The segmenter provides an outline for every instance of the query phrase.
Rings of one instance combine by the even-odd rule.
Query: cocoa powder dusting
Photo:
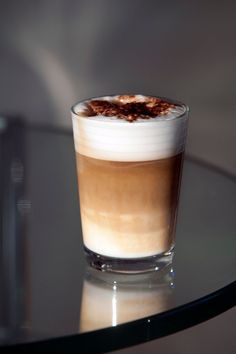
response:
[[[176,106],[169,102],[163,100],[159,98],[151,97],[146,97],[144,101],[137,101],[135,96],[127,95],[122,95],[111,101],[102,100],[92,100],[87,103],[86,111],[84,113],[88,116],[97,116],[101,115],[111,117],[115,116],[120,119],[123,119],[129,122],[135,121],[138,119],[147,119],[162,116],[168,113],[170,108],[174,108]]]

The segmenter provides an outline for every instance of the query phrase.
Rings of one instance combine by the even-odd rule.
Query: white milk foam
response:
[[[165,115],[147,119],[148,120],[138,119],[131,123],[123,119],[119,119],[115,117],[109,117],[100,115],[96,116],[85,116],[84,114],[86,107],[86,103],[92,100],[88,100],[77,104],[73,107],[72,111],[73,131],[76,151],[81,154],[90,157],[98,159],[124,162],[141,161],[149,161],[167,158],[176,155],[184,150],[187,131],[187,122],[188,108],[184,105],[179,105],[174,108],[170,108],[168,113]],[[94,99],[112,101],[120,96],[102,96]],[[139,95],[135,95],[135,102],[144,102],[149,96]]]

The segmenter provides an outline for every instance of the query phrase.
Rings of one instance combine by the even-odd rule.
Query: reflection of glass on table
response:
[[[168,266],[160,272],[132,275],[126,275],[105,273],[88,268],[86,276],[84,280],[82,298],[79,331],[84,332],[91,331],[97,329],[108,327],[150,316],[164,311],[170,308],[173,301],[172,290],[174,286],[174,273],[172,267]]]

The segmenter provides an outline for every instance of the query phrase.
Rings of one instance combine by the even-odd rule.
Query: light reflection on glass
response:
[[[14,183],[21,183],[23,181],[24,175],[24,168],[22,162],[18,159],[14,159],[11,164],[11,181]]]
[[[103,272],[88,268],[84,281],[83,288],[79,329],[80,332],[85,332],[113,326],[153,315],[167,310],[172,307],[173,301],[173,297],[174,273],[171,266],[160,272],[146,273],[147,274],[126,275],[116,274]]]
[[[116,288],[115,290],[112,297],[112,326],[116,326],[117,324],[117,307],[116,292]]]
[[[17,202],[17,207],[18,211],[22,216],[28,214],[30,212],[31,208],[31,201],[26,199],[19,199]]]

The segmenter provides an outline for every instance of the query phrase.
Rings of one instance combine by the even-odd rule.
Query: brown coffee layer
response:
[[[77,153],[77,165],[79,182],[80,200],[83,229],[85,243],[88,248],[99,253],[93,246],[97,247],[99,236],[101,243],[112,244],[113,253],[122,254],[132,253],[139,254],[144,253],[151,254],[160,253],[168,250],[173,242],[177,204],[178,200],[181,169],[183,153],[163,160],[140,162],[118,162],[106,161],[90,158]]]

